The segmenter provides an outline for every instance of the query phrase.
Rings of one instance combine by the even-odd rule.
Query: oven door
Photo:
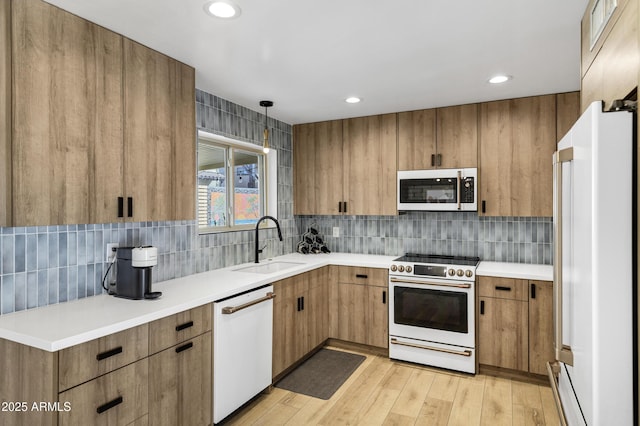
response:
[[[408,277],[390,276],[389,305],[389,335],[471,348],[475,348],[475,322],[474,283],[467,281],[452,281],[433,278],[425,279],[414,277]]]

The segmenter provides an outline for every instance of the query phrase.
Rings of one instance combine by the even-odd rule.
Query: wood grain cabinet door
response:
[[[342,179],[343,175],[343,149],[342,120],[328,121],[298,125],[294,126],[293,132],[294,178],[293,182],[294,192],[294,208],[295,214],[320,214],[333,215],[341,213],[338,204],[344,200]]]
[[[12,88],[11,57],[11,1],[3,1],[0,5],[0,119],[0,227],[12,226],[12,209],[11,205],[12,193],[11,184],[12,180],[11,141],[11,120],[12,98],[11,94]]]
[[[438,168],[468,168],[477,167],[478,157],[478,108],[477,104],[468,104],[466,105],[454,106],[437,109],[437,154],[436,159]]]
[[[347,203],[346,214],[351,215],[397,215],[397,181],[396,176],[397,164],[396,160],[397,156],[397,114],[392,114],[381,115],[355,118],[344,120],[343,134],[344,166],[344,197]]]
[[[528,324],[527,302],[516,300],[479,297],[478,332],[478,353],[479,363],[494,366],[523,371],[528,371]]]
[[[388,331],[388,318],[389,308],[387,303],[388,299],[388,291],[387,287],[367,286],[367,297],[368,301],[367,314],[367,323],[366,344],[373,346],[387,348],[389,340]]]
[[[546,217],[552,216],[552,165],[551,158],[556,146],[556,95],[539,96],[484,103],[480,104],[480,169],[479,214],[490,216],[523,216]]]
[[[529,372],[543,375],[547,373],[546,363],[555,359],[553,345],[553,282],[545,281],[529,281]]]
[[[12,1],[13,113],[12,141],[13,185],[13,226],[95,223],[114,220],[117,214],[117,198],[122,191],[122,37],[114,33],[39,0]]]
[[[149,425],[183,425],[206,426],[212,423],[212,352],[211,331],[149,357]]]
[[[350,284],[340,282],[338,290],[339,309],[338,312],[338,339],[356,343],[367,344],[367,329],[368,301],[369,295],[367,286],[358,284]]]
[[[133,203],[131,217],[127,214],[129,221],[150,221],[171,220],[173,211],[172,198],[173,184],[171,180],[173,173],[173,143],[176,112],[175,108],[176,78],[176,61],[133,41],[124,39],[124,112],[125,116],[124,133],[125,190],[127,198]]]
[[[421,110],[398,113],[398,170],[419,170],[434,169],[437,167],[436,158],[437,151],[436,144],[436,109]]]

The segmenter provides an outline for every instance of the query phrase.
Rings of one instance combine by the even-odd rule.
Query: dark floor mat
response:
[[[349,377],[366,358],[365,356],[339,351],[332,350],[323,348],[302,364],[278,382],[275,386],[279,388],[325,400],[329,399],[335,392]]]

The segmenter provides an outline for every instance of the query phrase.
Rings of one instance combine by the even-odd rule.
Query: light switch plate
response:
[[[338,227],[333,227],[332,230],[332,236],[338,238],[336,237],[340,237],[340,228]]]

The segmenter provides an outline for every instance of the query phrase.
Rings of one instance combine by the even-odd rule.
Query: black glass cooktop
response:
[[[479,257],[453,256],[445,255],[433,255],[410,253],[408,253],[396,259],[394,261],[417,263],[425,263],[449,265],[472,266],[477,266],[480,260]]]

